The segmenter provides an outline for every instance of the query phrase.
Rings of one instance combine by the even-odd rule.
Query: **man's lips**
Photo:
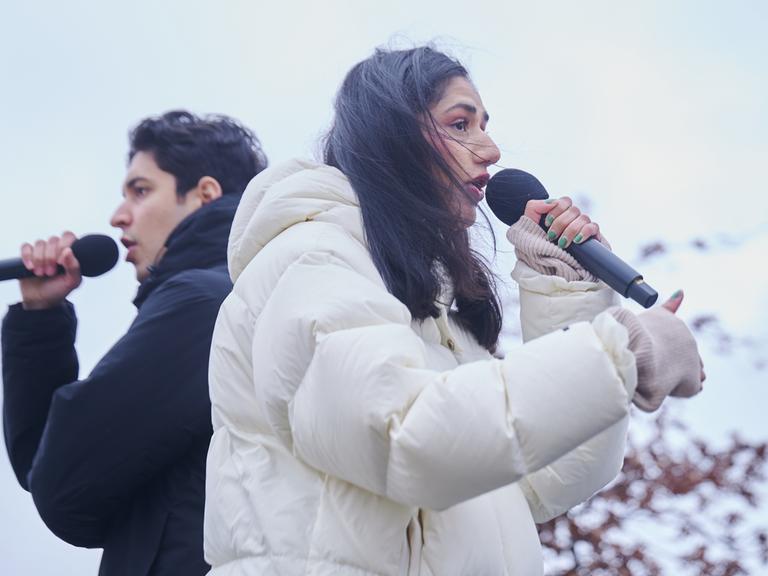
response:
[[[135,247],[137,246],[137,242],[124,238],[120,240],[127,250],[126,261],[131,261],[132,255],[136,252]]]

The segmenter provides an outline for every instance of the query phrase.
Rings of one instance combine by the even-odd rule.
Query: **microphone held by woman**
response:
[[[590,238],[582,243],[573,242],[565,249],[588,271],[626,298],[631,298],[646,308],[651,307],[658,298],[658,293],[645,282],[642,275],[609,250],[595,238]],[[499,220],[511,226],[523,216],[527,202],[531,200],[547,200],[549,196],[546,190],[539,180],[529,173],[516,169],[505,169],[494,175],[488,183],[486,190],[486,199],[490,208]],[[543,215],[539,224],[546,231],[545,219]]]

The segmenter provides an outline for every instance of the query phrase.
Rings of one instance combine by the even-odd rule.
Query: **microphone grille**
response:
[[[508,225],[513,225],[523,215],[527,202],[532,199],[544,200],[549,197],[547,191],[538,179],[530,173],[516,169],[504,169],[497,173],[490,179],[486,188],[486,200],[491,210],[497,218]]]
[[[109,236],[98,234],[84,236],[75,241],[72,246],[73,252],[80,264],[81,268],[81,272],[83,276],[91,277],[98,276],[112,269],[117,262],[119,255],[118,247],[114,240]]]

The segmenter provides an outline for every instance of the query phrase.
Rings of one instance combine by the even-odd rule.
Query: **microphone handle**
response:
[[[658,292],[644,282],[643,276],[608,249],[595,238],[590,238],[581,244],[571,243],[566,249],[584,268],[626,298],[631,298],[645,308],[651,307],[658,299]],[[540,224],[543,229],[548,230],[544,224],[545,216],[542,216]]]
[[[0,260],[0,281],[26,278],[35,276],[35,274],[24,266],[23,261],[19,258],[11,258],[9,259]],[[61,265],[57,265],[57,274],[64,274],[65,270]]]

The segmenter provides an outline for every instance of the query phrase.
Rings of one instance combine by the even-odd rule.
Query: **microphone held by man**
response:
[[[60,237],[51,237],[48,242],[39,239],[34,246],[26,242],[22,247],[21,257],[0,260],[0,281],[27,278],[32,277],[62,275],[67,273],[67,269],[59,259],[64,258],[71,268],[77,265],[82,276],[91,277],[99,276],[111,270],[117,262],[119,255],[117,245],[111,237],[100,234],[87,235],[78,239],[70,232],[66,232]],[[66,250],[68,247],[71,251],[74,261]]]

